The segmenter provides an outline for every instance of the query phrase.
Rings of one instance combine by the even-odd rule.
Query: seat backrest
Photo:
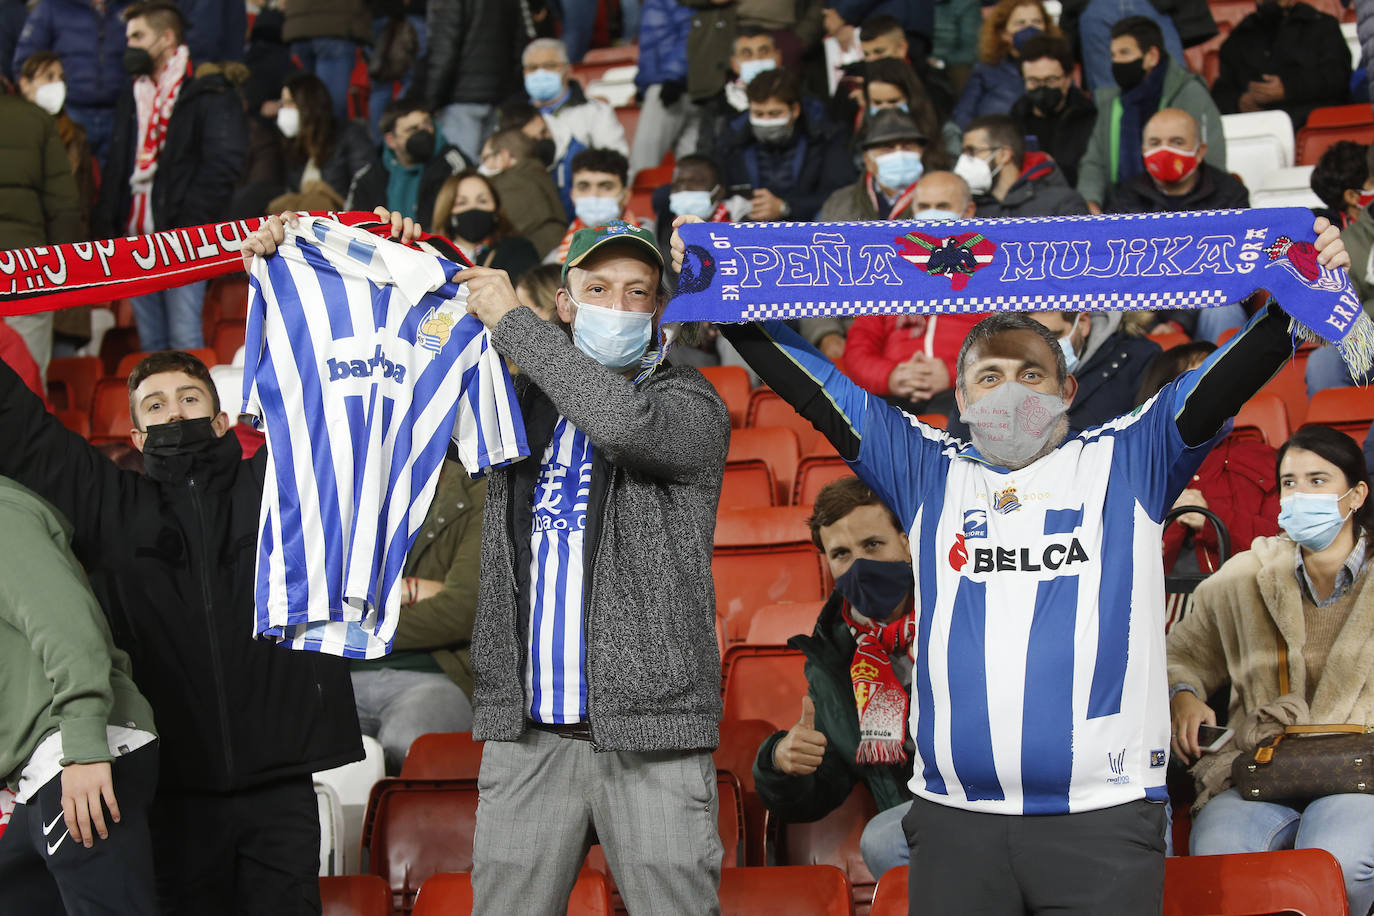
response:
[[[1269,914],[1294,910],[1305,916],[1345,916],[1349,913],[1344,881],[1339,863],[1330,853],[1318,848],[1269,852],[1205,856],[1170,856],[1165,861],[1163,916],[1203,916],[1207,914]]]
[[[700,370],[707,380],[711,382],[724,402],[730,415],[732,428],[741,428],[746,424],[751,391],[750,379],[746,370],[738,366],[707,366]],[[651,190],[658,185],[643,185],[640,189]],[[671,171],[667,180],[671,180]]]
[[[827,484],[840,479],[854,476],[850,466],[841,458],[813,456],[804,458],[799,463],[792,501],[795,506],[812,507],[819,493]]]
[[[103,373],[103,367],[99,358],[94,356],[57,357],[50,360],[46,375],[49,383],[60,381],[66,384],[68,396],[68,409],[90,413],[95,385]]]
[[[869,916],[907,916],[909,911],[908,898],[909,867],[904,865],[891,868],[879,878]]]
[[[1149,339],[1159,344],[1162,350],[1168,350],[1176,346],[1188,343],[1192,340],[1187,334],[1180,331],[1169,331],[1165,332],[1157,332],[1149,334]]]
[[[1228,168],[1240,176],[1248,188],[1257,188],[1261,186],[1266,175],[1275,169],[1288,167],[1294,164],[1294,136],[1291,122],[1284,111],[1262,111],[1222,115],[1222,123],[1228,155]]]
[[[390,916],[391,896],[385,881],[374,875],[339,875],[319,878],[319,883],[322,906],[322,916]]]
[[[412,780],[384,779],[374,787],[362,836],[362,845],[369,853],[369,871],[387,881],[393,896],[393,906],[402,913],[408,912],[421,885],[428,876],[442,872],[464,872],[472,869],[472,853],[478,798],[477,781],[472,779]]]
[[[405,778],[428,779],[452,778],[473,779],[478,778],[484,742],[474,741],[471,732],[423,733],[411,743],[403,763],[400,775]]]
[[[1269,207],[1288,206],[1319,207],[1324,205],[1311,187],[1310,180],[1314,165],[1299,165],[1288,168],[1275,170],[1265,177],[1261,186],[1250,193],[1252,205]]]
[[[752,427],[732,430],[727,461],[738,461],[750,459],[760,459],[766,462],[772,472],[776,487],[775,505],[789,505],[801,452],[799,440],[794,430],[786,427]]]
[[[1315,164],[1330,146],[1345,139],[1364,145],[1374,141],[1374,122],[1349,126],[1311,128],[1305,127],[1298,132],[1297,141],[1297,163],[1302,164]]]
[[[344,857],[345,827],[342,806],[337,792],[330,786],[316,782],[314,787],[320,824],[319,859],[319,876],[340,875],[344,873]]]
[[[733,773],[741,783],[745,838],[745,860],[740,865],[762,865],[766,863],[765,848],[766,808],[755,790],[753,765],[763,742],[778,730],[772,723],[763,720],[747,719],[723,719],[720,724],[720,743],[712,755],[717,770]]]
[[[840,870],[830,866],[779,866],[727,869],[722,872],[719,896],[722,916],[790,916],[803,913],[815,916],[853,916],[854,911],[849,884]]]
[[[731,617],[754,608],[783,601],[806,601],[824,599],[828,589],[827,574],[818,552],[812,543],[806,522],[811,512],[807,507],[781,506],[745,510],[721,509],[717,516],[712,573],[716,590],[717,614],[726,621],[728,637],[741,638],[731,628]]]
[[[385,777],[384,751],[377,739],[363,734],[364,759],[313,774],[315,780],[335,788],[344,806],[365,804],[369,801],[374,784]]]
[[[759,388],[753,391],[750,401],[747,427],[786,427],[792,429],[797,435],[803,453],[810,451],[814,442],[819,436],[814,426],[771,389]]]
[[[142,359],[150,355],[148,351],[139,351],[125,354],[120,360],[114,374],[118,376],[127,377]],[[208,368],[217,364],[218,360],[215,350],[211,347],[201,347],[185,351],[201,360]]]
[[[224,319],[216,324],[211,342],[218,364],[230,364],[237,350],[245,345],[246,323],[245,319]]]
[[[727,460],[725,467],[719,506],[728,509],[742,509],[774,506],[777,499],[777,485],[771,468],[767,462],[761,459],[754,458],[741,460]]]
[[[759,719],[769,722],[776,729],[788,729],[800,716],[802,698],[807,694],[808,686],[804,671],[805,656],[799,651],[778,647],[762,647],[744,645],[731,647],[727,652],[723,664],[724,672],[723,719]]]
[[[84,437],[89,439],[91,434],[89,410],[80,410],[71,409],[54,411],[54,414],[66,428]]]
[[[783,646],[794,635],[809,635],[814,630],[819,613],[824,606],[825,601],[805,601],[777,603],[759,608],[747,615],[748,625],[744,640],[748,645],[769,646]]]
[[[97,381],[92,398],[90,432],[94,442],[127,439],[132,425],[129,409],[129,395],[126,378],[104,377]]]
[[[1245,436],[1257,436],[1273,448],[1277,448],[1288,439],[1290,432],[1287,408],[1282,398],[1272,392],[1260,391],[1244,404],[1236,417],[1234,435]]]
[[[717,769],[718,813],[718,827],[723,850],[723,867],[732,868],[746,865],[747,839],[743,801],[743,791],[739,777],[729,771]]]
[[[1316,392],[1309,401],[1305,422],[1323,424],[1340,430],[1352,436],[1358,444],[1362,445],[1374,420],[1374,389],[1357,387],[1327,389]]]
[[[474,904],[470,872],[457,873],[437,873],[426,878],[420,888],[411,912],[412,916],[469,916]]]
[[[864,828],[877,812],[877,807],[866,785],[857,782],[846,800],[826,817],[811,823],[788,823],[781,829],[779,862],[794,865],[828,864],[842,869],[853,886],[872,886],[877,882],[863,861],[859,841]]]

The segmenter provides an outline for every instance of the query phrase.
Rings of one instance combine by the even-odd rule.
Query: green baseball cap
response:
[[[581,229],[572,238],[562,272],[562,281],[566,282],[568,270],[579,265],[594,251],[603,246],[615,243],[632,243],[642,248],[650,261],[662,270],[665,264],[654,235],[650,230],[621,220],[615,220],[601,226]]]

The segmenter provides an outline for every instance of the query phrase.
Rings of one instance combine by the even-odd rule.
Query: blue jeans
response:
[[[134,297],[131,301],[139,335],[140,349],[148,352],[168,349],[187,350],[204,346],[202,318],[206,281],[199,281],[187,285]]]
[[[373,82],[369,100],[368,121],[374,138],[380,145],[381,135],[379,129],[379,121],[385,106],[395,98],[404,98],[412,86],[415,73],[413,69],[399,81],[399,90],[396,90],[396,84],[391,82],[381,83]],[[425,16],[409,15],[407,19],[416,30],[418,41],[416,61],[424,61],[428,46]],[[381,37],[389,20],[384,17],[373,19],[374,48],[379,46]]]
[[[1341,865],[1352,914],[1366,914],[1374,900],[1374,795],[1344,794],[1322,797],[1311,802],[1302,811],[1280,804],[1244,800],[1235,789],[1229,789],[1209,801],[1194,820],[1190,836],[1190,852],[1195,855],[1259,852],[1293,848],[1319,848],[1331,853]]]
[[[289,49],[300,61],[303,69],[316,75],[329,90],[334,106],[335,117],[342,121],[347,119],[347,95],[356,61],[357,44],[350,39],[334,38],[316,38],[292,42]]]
[[[411,743],[423,733],[469,731],[472,725],[473,711],[468,697],[445,673],[390,669],[355,671],[351,673],[359,722],[363,733],[376,737],[383,747],[388,775],[398,773]]]
[[[67,114],[85,130],[92,152],[103,168],[107,158],[109,143],[112,136],[114,125],[114,109],[103,107],[81,107],[69,103],[64,107]]]
[[[446,141],[458,147],[470,161],[478,162],[484,140],[494,126],[496,112],[492,105],[479,103],[452,103],[436,112],[436,126]]]
[[[1319,391],[1331,388],[1348,387],[1369,385],[1374,379],[1374,371],[1356,378],[1334,347],[1326,345],[1311,353],[1308,359],[1305,376],[1307,391],[1309,398]]]
[[[561,0],[562,14],[562,40],[566,48],[570,62],[577,63],[584,57],[591,43],[599,0]]]
[[[860,851],[865,863],[874,877],[879,878],[891,868],[909,864],[910,850],[902,824],[903,819],[911,808],[911,801],[880,812],[866,824],[860,838]]]
[[[1241,305],[1228,305],[1219,307],[1199,310],[1194,339],[1216,343],[1219,336],[1226,331],[1243,327],[1247,319],[1244,309]]]

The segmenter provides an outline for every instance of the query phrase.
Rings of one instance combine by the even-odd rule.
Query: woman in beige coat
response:
[[[1233,759],[1289,725],[1350,723],[1374,726],[1374,586],[1367,574],[1374,506],[1360,448],[1349,436],[1327,427],[1312,426],[1301,429],[1279,450],[1280,524],[1286,536],[1255,539],[1249,551],[1235,556],[1196,590],[1191,613],[1172,628],[1167,641],[1174,752],[1192,765],[1199,792],[1190,842],[1193,854],[1218,854],[1292,848],[1323,848],[1341,863],[1352,913],[1365,914],[1374,900],[1374,795],[1339,794],[1292,805],[1244,800],[1230,784]],[[1236,730],[1234,741],[1215,753],[1200,753],[1198,725],[1215,723],[1215,715],[1203,699],[1229,679],[1232,685],[1227,723]],[[1280,696],[1278,665],[1280,646],[1286,642],[1290,691]]]

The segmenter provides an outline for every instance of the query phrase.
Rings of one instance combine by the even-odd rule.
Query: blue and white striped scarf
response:
[[[663,316],[663,323],[702,321],[725,323],[838,315],[1062,310],[1199,309],[1240,302],[1257,289],[1269,290],[1292,319],[1295,337],[1331,342],[1355,372],[1365,372],[1374,356],[1374,324],[1366,316],[1346,272],[1318,265],[1310,210],[1284,208],[1101,216],[983,219],[936,222],[880,221],[845,223],[698,223],[680,228],[686,252],[676,295]]]

